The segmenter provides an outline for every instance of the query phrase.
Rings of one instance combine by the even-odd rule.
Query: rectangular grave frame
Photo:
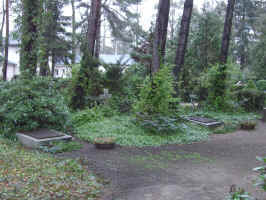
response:
[[[35,138],[28,135],[27,134],[27,133],[20,132],[16,133],[16,137],[17,137],[20,143],[29,148],[39,148],[41,146],[49,144],[50,142],[59,141],[70,141],[72,140],[72,136],[68,135],[65,134],[54,130],[49,130],[52,131],[59,133],[62,136],[54,137],[39,139]]]
[[[216,128],[223,125],[224,124],[223,122],[215,121],[214,119],[214,122],[205,123],[197,120],[192,119],[191,120],[192,116],[190,117],[189,117],[184,118],[188,121],[204,126],[210,128]],[[208,119],[207,117],[206,119]]]

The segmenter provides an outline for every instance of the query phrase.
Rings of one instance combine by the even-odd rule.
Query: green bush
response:
[[[266,157],[262,158],[263,157],[257,157],[257,160],[262,162],[265,165],[256,168],[253,170],[259,173],[259,179],[257,183],[256,182],[256,186],[257,186],[261,187],[266,193]]]
[[[134,106],[135,111],[138,113],[144,113],[148,115],[160,114],[163,115],[169,115],[169,113],[171,113],[173,103],[176,107],[178,103],[178,99],[174,98],[173,99],[174,89],[174,84],[171,67],[167,66],[163,66],[160,70],[160,71],[155,74],[152,79],[148,78],[144,83],[143,87],[141,89],[139,99]]]
[[[249,87],[249,83],[248,86],[234,93],[239,103],[239,105],[247,111],[256,111],[261,110],[264,106],[265,98],[265,94],[257,89],[258,88],[254,88],[254,86],[250,85],[253,87]]]
[[[174,144],[189,143],[197,141],[201,141],[207,139],[208,135],[210,132],[204,128],[190,123],[183,124],[179,124],[179,129],[173,134],[154,134],[142,128],[136,124],[133,116],[120,115],[116,116],[95,122],[87,123],[82,126],[76,128],[77,135],[80,139],[88,141],[93,143],[96,138],[115,138],[117,144],[124,146],[135,146],[139,147],[150,146],[157,146],[169,144]]]
[[[96,97],[102,94],[103,87],[103,78],[98,68],[99,64],[98,60],[86,55],[85,54],[82,58],[81,65],[79,66],[75,66],[75,67],[72,73],[72,82],[69,91],[71,96],[70,99],[70,107],[75,110],[82,109],[83,109],[88,106],[92,106],[90,105],[94,103],[94,97]]]
[[[258,82],[257,80],[257,85],[258,89],[262,91],[266,91],[266,80],[259,80]]]
[[[12,80],[14,81],[3,83],[1,84],[0,101],[1,106],[0,111],[0,127],[1,133],[7,136],[12,136],[12,133],[19,131],[28,131],[40,128],[47,128],[62,129],[66,128],[67,123],[69,115],[69,111],[67,107],[64,102],[64,98],[57,91],[54,86],[54,82],[48,78],[35,77],[30,80],[24,79]]]
[[[234,109],[239,109],[238,102],[234,101],[233,96],[231,92],[232,90],[236,90],[239,88],[236,88],[235,83],[240,80],[242,79],[241,76],[240,69],[238,65],[232,64],[228,63],[230,64],[222,65],[218,64],[214,65],[205,72],[200,76],[200,85],[201,91],[205,91],[203,89],[207,90],[207,99],[206,103],[207,107],[208,107],[215,110],[226,111]]]
[[[95,106],[91,108],[88,108],[84,110],[74,113],[71,118],[72,124],[75,126],[73,127],[78,127],[83,125],[87,123],[99,121],[104,119],[104,117],[111,117],[117,114],[117,112],[107,105],[103,105],[99,106]]]
[[[82,111],[77,112],[72,115],[72,122],[75,127],[84,125],[85,124],[91,122],[98,121],[103,119],[103,114],[96,108],[98,107],[92,107],[94,108],[89,108]]]
[[[115,94],[120,94],[123,90],[124,85],[123,74],[123,67],[117,64],[118,65],[108,65],[106,68],[107,70],[105,74],[105,88],[108,88],[110,92],[110,93]]]
[[[146,130],[152,133],[167,134],[181,132],[180,125],[179,127],[178,120],[175,116],[165,116],[157,115],[147,116],[139,114],[137,116],[137,120],[138,124]]]

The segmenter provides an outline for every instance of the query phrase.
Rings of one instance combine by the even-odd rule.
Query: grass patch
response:
[[[106,118],[102,121],[90,122],[76,128],[77,136],[82,139],[87,141],[92,142],[97,138],[107,137],[116,138],[116,143],[123,146],[135,146],[139,147],[148,146],[158,146],[168,144],[174,144],[189,143],[206,139],[208,137],[209,131],[205,128],[194,125],[190,123],[179,124],[180,128],[176,133],[172,134],[157,134],[148,132],[144,129],[136,125],[133,121],[133,117],[129,116],[115,116],[110,118]]]
[[[204,140],[208,138],[208,135],[215,133],[227,133],[232,132],[239,129],[241,123],[248,120],[257,120],[261,116],[253,113],[226,113],[210,111],[205,111],[187,112],[189,111],[181,113],[183,117],[194,116],[199,116],[206,117],[220,121],[224,123],[224,125],[214,130],[211,130],[205,127],[189,122],[176,122],[176,126],[178,126],[178,130],[173,133],[169,134],[163,133],[153,133],[150,131],[141,127],[134,122],[134,117],[127,115],[118,116],[114,116],[109,118],[104,118],[100,121],[89,121],[80,125],[75,127],[76,132],[78,137],[83,140],[93,143],[96,138],[116,138],[116,143],[122,146],[134,146],[138,147],[151,146],[158,146],[170,144],[179,144],[190,143]]]
[[[58,153],[69,152],[81,149],[83,145],[76,141],[53,141],[55,142],[51,142],[47,145],[41,146],[40,149],[41,150],[48,153]]]
[[[69,159],[65,160],[56,158],[50,155],[38,152],[27,151],[19,145],[11,143],[7,140],[0,138],[0,200],[10,200],[8,199],[16,200],[54,199],[61,200],[66,199],[71,200],[82,199],[80,200],[96,199],[102,186],[93,175],[88,172],[78,161]]]

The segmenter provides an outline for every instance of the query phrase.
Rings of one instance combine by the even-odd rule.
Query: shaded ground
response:
[[[256,160],[256,156],[266,156],[266,124],[260,123],[254,132],[238,131],[232,134],[211,136],[208,141],[204,142],[187,145],[173,145],[158,147],[135,148],[119,147],[114,150],[96,150],[93,145],[85,143],[83,149],[74,152],[61,154],[63,156],[87,159],[85,161],[94,172],[106,179],[110,180],[110,185],[103,196],[102,200],[224,200],[229,191],[230,185],[235,184],[246,189],[260,200],[266,200],[266,194],[258,190],[252,185],[252,181],[256,180],[257,174],[251,171],[253,168],[260,165]]]

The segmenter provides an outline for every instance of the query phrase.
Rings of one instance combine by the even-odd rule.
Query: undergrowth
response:
[[[115,116],[110,118],[106,118],[100,121],[90,122],[76,128],[77,136],[82,139],[87,141],[92,142],[99,137],[112,137],[116,138],[117,144],[124,146],[135,146],[139,147],[146,146],[158,146],[168,144],[172,144],[189,143],[206,139],[210,132],[206,129],[190,123],[182,123],[178,124],[179,130],[174,133],[165,135],[159,134],[154,134],[142,128],[135,123],[133,117],[124,115],[126,116]]]
[[[199,116],[217,120],[217,121],[222,122],[225,124],[215,130],[215,133],[229,133],[238,130],[240,127],[241,123],[252,120],[256,120],[260,118],[261,117],[260,115],[255,113],[237,112],[233,113],[227,112],[221,112],[198,110],[200,111],[190,112],[183,112],[184,116]]]
[[[50,155],[38,152],[28,151],[15,143],[11,143],[10,140],[2,139],[0,136],[0,200],[22,200],[45,199],[54,199],[61,200],[65,199],[72,200],[80,199],[81,200],[96,199],[99,195],[102,186],[92,174],[76,160],[68,159],[62,159],[56,158]]]

